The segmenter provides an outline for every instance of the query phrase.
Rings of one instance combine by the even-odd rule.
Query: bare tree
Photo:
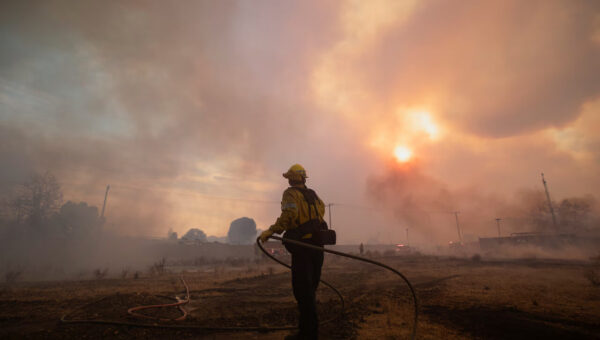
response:
[[[595,199],[591,196],[587,196],[583,197],[574,197],[566,199],[563,199],[557,210],[559,218],[559,224],[562,230],[573,232],[579,231],[588,227],[592,219],[592,208],[595,203]]]
[[[30,180],[19,187],[15,196],[10,205],[16,218],[18,223],[27,222],[34,227],[38,227],[48,220],[51,214],[55,212],[60,208],[62,201],[62,193],[60,185],[54,176],[48,172],[42,174],[36,174],[32,176]]]

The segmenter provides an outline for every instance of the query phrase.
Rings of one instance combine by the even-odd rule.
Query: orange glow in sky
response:
[[[432,119],[430,113],[426,111],[423,111],[414,113],[413,120],[415,128],[419,129],[423,131],[432,139],[437,139],[439,130],[437,126]]]
[[[311,175],[309,182],[324,201],[372,206],[383,204],[390,213],[342,211],[337,214],[348,233],[341,242],[392,242],[392,238],[404,239],[400,225],[413,224],[423,216],[401,205],[411,196],[411,208],[424,211],[463,211],[471,235],[494,236],[495,217],[518,217],[530,210],[513,199],[525,190],[540,190],[540,172],[547,173],[553,200],[600,195],[600,1],[475,1],[352,0],[324,5],[319,1],[242,2],[233,6],[197,1],[150,5],[126,4],[55,6],[42,2],[29,6],[5,5],[0,12],[0,144],[2,159],[0,203],[18,192],[30,174],[50,172],[60,181],[65,199],[101,207],[106,185],[110,184],[105,227],[124,234],[164,237],[169,227],[182,235],[191,228],[199,228],[210,236],[226,236],[232,221],[243,216],[255,219],[258,229],[266,230],[279,216],[281,195],[287,183],[281,176],[293,163],[303,164]],[[442,228],[430,239],[432,224],[453,223],[454,216],[438,215],[439,221],[421,223],[424,242],[445,241],[456,234],[453,228]],[[528,222],[513,222],[511,232],[530,231]],[[363,227],[366,222],[388,228],[392,234],[384,237],[387,231]],[[380,187],[398,199],[376,194]],[[166,25],[165,13],[172,19],[178,25]],[[600,199],[591,209],[600,212]],[[489,205],[489,216],[481,208]]]
[[[412,156],[412,151],[408,148],[404,146],[397,146],[394,150],[394,155],[397,161],[402,163],[406,162],[410,160]]]

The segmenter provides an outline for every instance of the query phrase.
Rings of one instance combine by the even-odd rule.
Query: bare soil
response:
[[[387,257],[377,259],[403,272],[413,283],[419,299],[418,339],[600,339],[600,287],[594,285],[583,275],[590,265],[584,262],[531,260],[491,261],[416,256],[412,257]],[[61,323],[60,318],[67,312],[72,319],[116,320],[140,323],[154,322],[129,316],[126,309],[134,306],[173,302],[175,296],[184,297],[184,288],[177,273],[151,277],[53,282],[20,282],[0,287],[0,339],[282,339],[290,331],[260,332],[223,332],[183,329],[146,328],[114,325]],[[275,264],[266,263],[245,268],[224,268],[183,274],[191,292],[191,301],[185,308],[190,314],[185,321],[165,323],[171,325],[201,325],[213,327],[294,326],[297,319],[295,302],[292,295],[289,271]],[[327,256],[322,277],[340,290],[346,299],[346,307],[341,318],[321,326],[320,332],[322,339],[401,339],[409,336],[412,325],[412,301],[408,289],[398,277],[372,265]],[[338,317],[341,307],[336,295],[322,284],[318,292],[320,320]],[[182,314],[175,308],[142,311],[142,313],[162,318],[175,318]]]

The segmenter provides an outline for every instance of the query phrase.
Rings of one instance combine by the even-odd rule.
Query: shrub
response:
[[[149,271],[151,275],[162,275],[166,273],[166,258],[164,257],[157,262],[156,262],[151,266]]]
[[[12,283],[16,282],[19,278],[21,276],[22,272],[21,270],[9,270],[5,275],[5,279],[7,283]]]
[[[592,285],[596,286],[600,286],[600,271],[594,268],[588,268],[584,273],[584,275]]]
[[[108,268],[101,269],[99,268],[93,271],[94,278],[98,280],[105,278],[108,272]]]
[[[584,271],[584,277],[590,281],[590,283],[594,286],[600,286],[600,256],[591,259],[593,260],[591,267]]]
[[[203,242],[207,242],[207,237],[205,233],[205,232],[200,229],[196,228],[191,228],[193,229],[188,230],[185,235],[181,237],[182,240],[187,241]]]

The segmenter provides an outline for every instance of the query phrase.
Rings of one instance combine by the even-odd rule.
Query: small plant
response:
[[[584,275],[592,285],[596,286],[600,286],[600,271],[596,269],[592,268],[588,268],[584,273]]]
[[[592,285],[597,287],[600,286],[600,255],[592,259],[592,263],[591,267],[584,271],[584,277],[588,279]]]
[[[93,271],[94,278],[98,280],[105,278],[108,272],[108,268],[101,269],[99,268]]]
[[[480,262],[481,260],[481,255],[479,254],[473,254],[475,255],[471,256],[471,260],[474,262]]]
[[[140,278],[141,273],[138,271],[136,271],[133,276],[133,278],[137,280],[138,279]]]
[[[151,275],[156,275],[160,276],[166,273],[166,259],[164,256],[162,259],[157,262],[156,262],[151,266],[149,271]]]
[[[21,270],[9,270],[5,275],[5,279],[7,283],[12,283],[16,282],[19,278],[21,276],[22,272]]]

